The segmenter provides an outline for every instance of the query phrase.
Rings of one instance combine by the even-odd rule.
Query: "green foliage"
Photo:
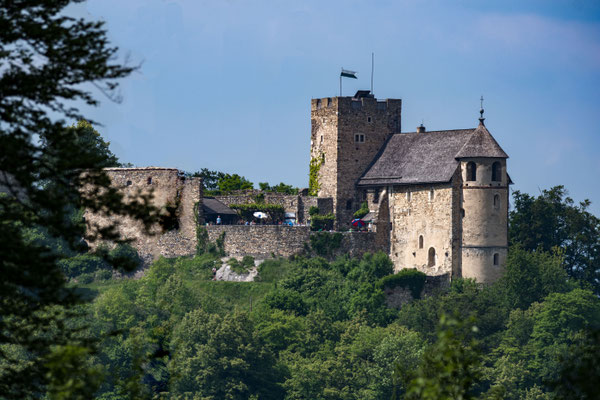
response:
[[[369,213],[368,203],[366,201],[362,203],[360,209],[355,212],[354,215],[355,218],[359,218],[359,219],[363,217]]]
[[[564,268],[570,277],[586,282],[594,288],[596,294],[600,294],[600,219],[589,212],[590,201],[586,200],[577,204],[571,199],[563,186],[557,186],[544,191],[537,197],[516,191],[513,195],[514,199],[514,209],[510,212],[509,235],[512,244],[520,244],[526,250],[532,251],[540,248],[544,251],[551,252],[556,246],[564,250]]]
[[[309,214],[311,217],[315,215],[318,215],[320,212],[319,208],[316,206],[311,206],[309,209]]]
[[[312,250],[318,255],[324,257],[331,256],[336,250],[340,248],[344,236],[340,232],[336,233],[318,232],[318,233],[310,235],[310,245]]]
[[[247,274],[250,268],[254,267],[254,259],[246,255],[243,260],[239,261],[235,258],[230,258],[227,262],[233,271],[239,274]]]
[[[320,157],[318,158],[312,158],[310,162],[309,169],[309,189],[308,193],[312,196],[317,196],[320,189],[319,174],[320,169],[323,163],[324,157]]]
[[[117,157],[113,154],[109,147],[110,143],[105,141],[97,130],[87,121],[82,119],[67,129],[70,132],[75,136],[75,141],[78,142],[78,146],[88,149],[95,154],[102,160],[100,164],[101,167],[118,167],[123,166],[119,162]]]
[[[46,358],[45,365],[47,369],[46,376],[48,380],[48,385],[47,394],[49,399],[56,400],[86,400],[92,398],[97,389],[99,388],[102,377],[102,373],[99,367],[90,365],[90,349],[87,347],[69,344],[65,345],[54,346]]]
[[[477,342],[473,340],[465,343],[465,337],[461,334],[466,328],[476,333],[477,328],[472,321],[461,321],[443,316],[441,317],[437,337],[437,341],[426,351],[421,364],[407,386],[406,399],[413,399],[449,400],[454,399],[475,399],[474,387],[481,375],[481,358]],[[398,375],[410,376],[410,372],[398,368]]]
[[[253,188],[253,183],[244,177],[237,174],[225,174],[220,177],[217,184],[219,189],[222,193],[229,193],[233,191],[240,190],[245,190]]]
[[[335,215],[331,213],[323,215],[317,214],[311,216],[311,230],[315,231],[328,230],[333,230],[333,224],[335,220]]]
[[[73,257],[63,259],[59,261],[59,265],[66,276],[71,278],[76,277],[82,274],[94,274],[96,271],[113,269],[104,258],[96,256],[92,254],[80,254]]]
[[[259,188],[263,191],[268,192],[272,192],[286,194],[298,194],[299,189],[294,187],[290,185],[285,184],[282,182],[274,186],[270,186],[267,182],[263,182],[259,183]]]
[[[135,248],[128,244],[117,244],[113,249],[108,252],[108,260],[114,267],[128,272],[135,270],[142,265],[142,260]]]
[[[415,269],[404,269],[395,274],[386,276],[378,281],[377,286],[382,289],[386,288],[393,289],[396,287],[403,287],[411,290],[412,296],[415,299],[419,299],[425,283],[427,275]]]
[[[210,315],[201,310],[194,310],[184,316],[181,322],[175,327],[171,343],[173,358],[169,365],[169,369],[174,379],[173,388],[181,393],[190,392],[199,392],[205,397],[219,399],[247,399],[253,396],[268,399],[282,399],[283,393],[281,386],[282,374],[276,367],[276,361],[271,352],[267,350],[255,332],[253,325],[246,314],[238,313],[222,316],[215,314]]]
[[[226,174],[222,172],[209,170],[207,168],[204,168],[189,175],[193,177],[198,177],[202,178],[203,185],[205,196],[219,189],[219,181],[225,178]]]
[[[254,219],[253,213],[257,212],[263,212],[269,215],[272,221],[282,221],[285,213],[285,210],[283,206],[276,204],[254,203],[247,204],[230,204],[229,207],[236,210],[239,214],[242,219],[246,221],[250,221]]]

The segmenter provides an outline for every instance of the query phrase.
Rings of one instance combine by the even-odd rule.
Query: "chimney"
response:
[[[426,130],[425,126],[422,123],[421,125],[417,127],[416,132],[419,133],[424,133]]]

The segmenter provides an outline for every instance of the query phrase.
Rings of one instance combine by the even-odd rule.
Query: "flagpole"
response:
[[[375,94],[373,92],[373,83],[374,67],[374,54],[372,51],[372,65],[371,82],[371,94]]]
[[[340,97],[342,97],[342,75],[340,72]],[[341,70],[343,71],[343,66]]]

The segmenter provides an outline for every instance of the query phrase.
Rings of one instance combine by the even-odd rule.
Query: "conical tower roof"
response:
[[[499,145],[484,125],[482,118],[478,127],[473,132],[467,141],[455,156],[456,159],[465,158],[508,158],[508,156]]]

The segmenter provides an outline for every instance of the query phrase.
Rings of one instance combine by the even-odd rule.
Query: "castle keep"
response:
[[[477,128],[428,132],[422,125],[415,132],[401,133],[401,99],[378,100],[367,91],[358,91],[355,96],[313,99],[311,103],[311,191],[317,196],[308,196],[305,191],[298,195],[261,194],[265,202],[281,205],[300,222],[308,220],[308,208],[317,205],[322,212],[335,214],[335,229],[344,233],[340,253],[356,255],[379,250],[389,253],[396,269],[415,268],[431,276],[475,278],[478,282],[489,283],[501,276],[508,249],[508,191],[507,156],[484,125],[483,110]],[[118,168],[106,170],[114,183],[127,192],[139,189],[154,191],[156,207],[170,210],[176,218],[175,228],[148,238],[133,221],[121,221],[121,234],[131,240],[145,258],[194,254],[199,226],[204,226],[205,213],[217,213],[229,204],[254,203],[258,193],[240,193],[204,199],[199,178],[187,178],[176,169],[162,168]],[[251,255],[261,257],[276,255],[287,256],[301,252],[312,234],[308,226],[263,226],[213,225],[205,227],[211,240],[224,236],[225,250],[232,255]],[[365,219],[372,223],[371,232],[348,232],[354,214],[366,202],[369,212]],[[87,212],[86,218],[97,223],[98,217]]]

